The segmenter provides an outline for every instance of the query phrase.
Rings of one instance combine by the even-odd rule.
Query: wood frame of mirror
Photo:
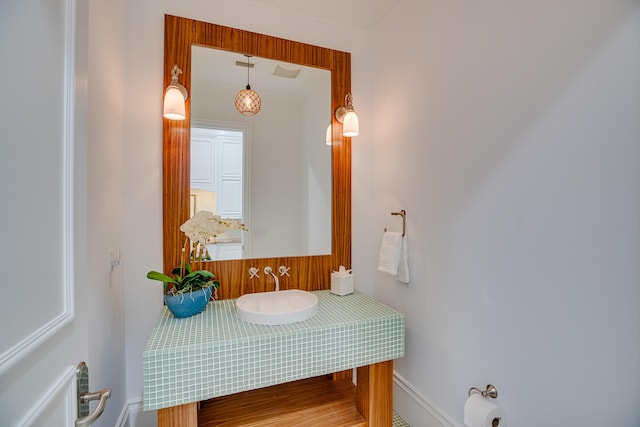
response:
[[[264,267],[271,266],[276,272],[279,266],[290,267],[289,275],[280,277],[280,289],[295,288],[309,290],[330,289],[330,272],[344,266],[351,269],[351,138],[341,136],[341,126],[335,118],[333,112],[344,103],[345,94],[350,92],[350,53],[330,49],[186,18],[165,15],[164,66],[164,78],[163,93],[171,80],[171,70],[175,63],[183,71],[179,80],[191,93],[191,45],[197,45],[325,69],[331,71],[331,111],[327,113],[332,122],[332,233],[331,254],[325,255],[248,259],[221,261],[211,261],[204,263],[205,268],[213,272],[221,283],[218,293],[218,299],[236,298],[246,293],[273,290],[273,279],[264,273]],[[190,217],[190,96],[186,102],[187,119],[180,121],[163,119],[163,254],[164,270],[168,273],[179,264],[185,235],[178,228]],[[248,271],[252,266],[259,269],[260,279],[250,279]],[[273,200],[277,204],[277,191]]]

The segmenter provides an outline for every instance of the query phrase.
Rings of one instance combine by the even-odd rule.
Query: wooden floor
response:
[[[355,387],[349,379],[335,380],[329,375],[284,384],[223,397],[201,402],[198,414],[198,427],[224,426],[273,427],[299,426],[312,427],[365,427],[366,423],[355,407]]]

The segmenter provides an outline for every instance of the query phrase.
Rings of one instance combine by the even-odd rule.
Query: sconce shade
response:
[[[163,116],[170,120],[184,120],[186,117],[186,111],[185,102],[188,97],[188,93],[185,87],[178,82],[178,76],[183,72],[178,67],[176,63],[171,71],[172,77],[170,85],[166,88],[163,104]]]
[[[167,90],[165,94],[164,101],[164,109],[163,116],[168,119],[173,120],[184,120],[186,117],[185,106],[185,102],[183,94],[178,88],[170,86]]]
[[[349,137],[359,136],[359,123],[357,115],[354,111],[348,111],[344,117],[343,130],[343,135]]]
[[[246,89],[239,91],[235,99],[235,106],[238,112],[246,116],[252,116],[260,112],[261,108],[261,100],[260,96],[247,85]]]
[[[359,122],[353,106],[353,98],[351,93],[347,93],[345,97],[345,102],[346,106],[342,106],[337,108],[335,112],[335,116],[338,121],[343,124],[343,136],[348,137],[353,137],[359,135]]]
[[[326,130],[325,144],[329,146],[333,145],[332,144],[332,126],[333,125],[329,124]]]

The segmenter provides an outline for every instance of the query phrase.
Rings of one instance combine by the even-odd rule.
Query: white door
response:
[[[87,314],[84,310],[86,269],[86,197],[84,193],[86,138],[86,45],[88,18],[86,1],[82,0],[1,0],[0,5],[0,138],[1,143],[0,190],[0,257],[2,292],[0,312],[0,426],[71,426],[76,421],[76,365],[88,356]]]
[[[234,131],[232,135],[218,136],[217,151],[218,193],[216,206],[217,214],[224,218],[233,218],[243,222],[243,192],[244,188],[243,183],[243,133]]]
[[[192,188],[213,193],[217,192],[216,171],[216,137],[207,129],[191,128],[190,149],[190,184]]]

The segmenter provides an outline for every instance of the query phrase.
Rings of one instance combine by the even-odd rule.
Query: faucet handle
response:
[[[250,267],[248,271],[250,276],[250,279],[256,278],[260,278],[259,274],[259,269],[256,267]]]
[[[278,270],[281,277],[285,275],[288,276],[289,276],[289,274],[290,268],[283,265],[281,265]]]

